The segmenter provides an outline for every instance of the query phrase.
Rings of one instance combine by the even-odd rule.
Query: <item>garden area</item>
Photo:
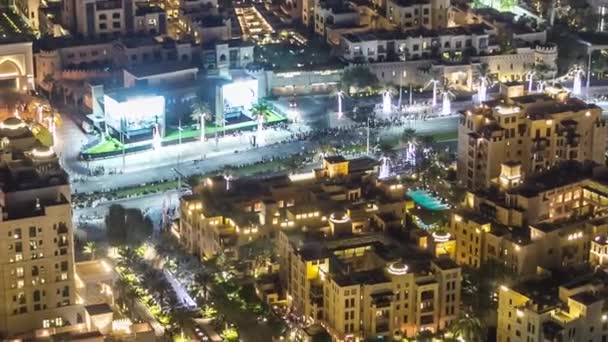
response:
[[[119,140],[113,137],[106,137],[93,146],[88,148],[82,152],[82,156],[86,159],[91,159],[108,157],[120,154],[125,147],[125,153],[131,153],[146,150],[152,148],[152,141],[148,144],[135,146],[123,145]],[[199,124],[194,123],[187,125],[182,125],[181,130],[176,126],[171,126],[167,127],[165,137],[162,138],[162,144],[167,145],[177,143],[180,139],[184,142],[194,141],[199,139],[201,135],[201,129]],[[241,131],[250,131],[256,129],[258,123],[254,120],[247,120],[240,122],[220,126],[213,122],[207,122],[205,125],[205,137],[211,137],[217,135],[221,135],[230,134]],[[266,109],[264,115],[264,121],[266,126],[270,126],[287,121],[287,118],[268,107],[263,107]]]

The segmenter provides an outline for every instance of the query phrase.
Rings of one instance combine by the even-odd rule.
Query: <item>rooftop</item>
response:
[[[371,285],[390,282],[390,279],[386,275],[383,268],[376,269],[356,272],[344,274],[340,274],[334,275],[334,281],[340,286],[347,286],[359,284]]]
[[[408,38],[417,38],[424,37],[433,38],[443,36],[479,35],[489,34],[488,31],[492,28],[484,24],[472,24],[474,25],[452,27],[432,30],[433,29],[421,28],[404,32],[400,31],[378,31],[344,34],[343,38],[354,43],[367,41],[382,40],[404,40]]]
[[[532,175],[523,182],[525,183],[514,189],[509,191],[509,193],[518,194],[525,197],[533,197],[538,195],[539,193],[591,178],[594,176],[594,171],[598,171],[598,165],[591,162],[582,163],[575,161],[564,161],[544,172]],[[597,175],[599,181],[601,178]]]
[[[147,63],[129,67],[125,69],[128,72],[136,77],[141,78],[169,73],[184,71],[192,72],[193,71],[198,72],[198,68],[194,66],[190,63],[180,62],[167,62],[163,63]]]
[[[98,315],[112,313],[113,311],[111,307],[106,303],[101,303],[103,304],[99,304],[89,305],[85,306],[85,310],[91,315]]]

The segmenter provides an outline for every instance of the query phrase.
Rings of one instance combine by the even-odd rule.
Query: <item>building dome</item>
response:
[[[20,119],[16,117],[9,117],[0,123],[0,128],[3,136],[13,137],[18,136],[24,133],[27,129],[27,125]]]
[[[40,160],[41,159],[45,159],[55,157],[55,153],[51,147],[42,146],[38,146],[38,147],[33,148],[31,152],[33,158],[36,159]]]
[[[341,211],[339,211],[331,214],[329,219],[330,221],[331,222],[335,224],[338,223],[346,223],[350,221],[350,219],[346,213]]]
[[[398,261],[390,264],[387,270],[389,274],[394,275],[403,275],[407,274],[409,267],[405,264],[402,262]]]

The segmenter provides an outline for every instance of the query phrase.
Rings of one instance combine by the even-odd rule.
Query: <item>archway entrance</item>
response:
[[[17,64],[10,60],[4,59],[6,60],[0,60],[0,90],[4,89],[15,90],[19,90],[19,80],[22,75],[21,71]]]

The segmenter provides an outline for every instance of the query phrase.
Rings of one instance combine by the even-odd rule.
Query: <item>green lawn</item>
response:
[[[156,184],[151,184],[143,186],[132,187],[119,190],[115,192],[116,197],[121,198],[137,195],[144,193],[152,193],[161,192],[169,190],[176,189],[178,181],[174,180],[175,181],[170,181],[162,183]]]
[[[121,150],[122,148],[122,144],[117,139],[113,138],[106,140],[104,140],[98,144],[86,150],[85,153],[90,154],[99,154],[111,152]]]
[[[257,123],[253,121],[247,121],[226,126],[224,127],[218,126],[214,123],[207,123],[205,126],[205,135],[208,136],[215,134],[217,132],[221,134],[225,128],[225,132],[231,132],[237,130],[250,129],[256,127]],[[189,128],[182,128],[182,139],[186,139],[200,136],[200,129],[188,127]],[[266,124],[274,124],[285,120],[285,117],[273,111],[270,111],[266,119]],[[179,131],[176,129],[170,129],[163,139],[164,142],[179,140]]]
[[[458,132],[456,131],[448,131],[444,132],[439,132],[432,135],[435,141],[438,142],[448,141],[455,140],[458,138]]]

